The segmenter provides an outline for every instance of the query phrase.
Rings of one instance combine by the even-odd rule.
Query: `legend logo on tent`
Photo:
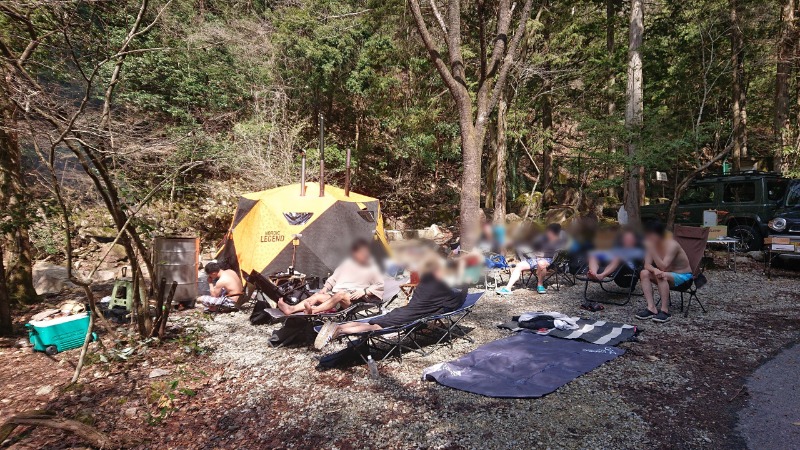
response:
[[[262,237],[261,235],[260,242],[264,243],[281,242],[285,241],[285,236],[278,231],[266,231]]]

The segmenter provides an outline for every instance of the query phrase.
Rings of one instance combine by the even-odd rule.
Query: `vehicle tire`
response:
[[[50,345],[45,348],[45,352],[47,355],[52,356],[56,355],[58,352],[57,347],[54,345]]]
[[[763,240],[761,232],[757,227],[744,224],[735,225],[729,226],[729,236],[740,239],[740,244],[737,249],[742,252],[758,251],[762,249]]]

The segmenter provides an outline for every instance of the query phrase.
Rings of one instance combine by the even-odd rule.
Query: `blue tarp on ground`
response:
[[[454,361],[437,364],[423,370],[423,379],[434,381],[446,386],[491,397],[506,398],[532,398],[544,396],[576,378],[623,354],[625,350],[610,346],[598,345],[540,335],[526,331],[516,335],[486,344]]]

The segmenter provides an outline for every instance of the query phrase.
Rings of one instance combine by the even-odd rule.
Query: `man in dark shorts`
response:
[[[343,324],[329,323],[325,324],[319,332],[314,344],[316,349],[321,349],[332,340],[341,335],[367,332],[406,324],[439,313],[453,311],[459,308],[463,303],[467,294],[466,289],[462,291],[456,291],[444,282],[444,263],[439,257],[432,257],[424,263],[421,271],[422,275],[419,283],[408,305],[395,309],[384,315],[373,319],[368,322],[352,322]]]

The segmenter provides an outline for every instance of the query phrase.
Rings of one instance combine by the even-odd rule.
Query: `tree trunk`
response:
[[[0,210],[7,216],[2,220],[8,220],[5,235],[0,237],[5,240],[5,246],[10,255],[6,278],[10,300],[28,304],[38,301],[33,285],[32,270],[32,249],[29,237],[25,195],[26,190],[22,174],[21,153],[16,128],[15,108],[5,90],[7,79],[3,79],[0,95]],[[0,254],[0,259],[5,255]]]
[[[496,136],[496,161],[494,191],[494,205],[492,221],[495,224],[501,225],[505,223],[506,205],[506,169],[507,149],[506,118],[507,104],[505,98],[502,96],[498,104]]]
[[[644,21],[643,0],[631,0],[631,10],[629,34],[629,42],[626,99],[625,125],[629,132],[629,137],[626,143],[626,155],[629,161],[626,177],[625,207],[629,221],[633,225],[638,225],[640,221],[641,192],[640,185],[642,174],[642,170],[636,161],[637,146],[640,140],[641,129],[643,122],[643,74],[640,48],[642,44],[644,29]]]
[[[480,221],[479,217],[480,201],[481,163],[482,142],[477,138],[475,130],[471,123],[461,123],[462,157],[463,167],[462,175],[460,205],[460,221],[461,247],[468,250],[473,248],[478,241],[480,230]]]
[[[785,170],[783,162],[783,155],[788,146],[793,146],[789,116],[789,104],[790,100],[789,89],[789,81],[791,74],[793,61],[792,60],[796,42],[795,11],[795,0],[784,0],[781,13],[781,21],[782,25],[778,42],[776,76],[774,130],[777,140],[777,148],[774,156],[773,169],[779,171]]]
[[[607,113],[609,121],[612,121],[616,111],[616,104],[614,92],[614,87],[616,83],[616,71],[613,64],[615,51],[615,30],[616,0],[606,0],[606,47],[609,64],[606,90],[607,102]],[[610,137],[607,150],[609,155],[616,153],[616,141],[613,137]],[[615,197],[619,194],[616,187],[610,187],[607,195]],[[613,166],[609,166],[606,172],[607,178],[611,178],[615,175]]]
[[[10,298],[8,294],[7,283],[3,258],[0,256],[0,336],[11,336],[13,333],[13,327],[10,304]],[[0,242],[0,255],[3,255],[3,247]]]
[[[747,156],[746,104],[746,95],[744,85],[744,53],[743,34],[739,22],[737,0],[729,0],[730,13],[731,45],[732,91],[732,101],[733,147],[733,171],[741,171],[741,159]]]
[[[553,177],[554,177],[552,165],[552,140],[553,127],[552,104],[551,92],[553,87],[551,73],[551,65],[549,61],[551,17],[547,11],[545,14],[543,28],[543,41],[544,43],[542,52],[545,58],[543,80],[543,91],[541,111],[542,115],[543,149],[542,176],[542,186],[544,192],[551,188]],[[549,2],[545,0],[543,8],[547,8]]]

